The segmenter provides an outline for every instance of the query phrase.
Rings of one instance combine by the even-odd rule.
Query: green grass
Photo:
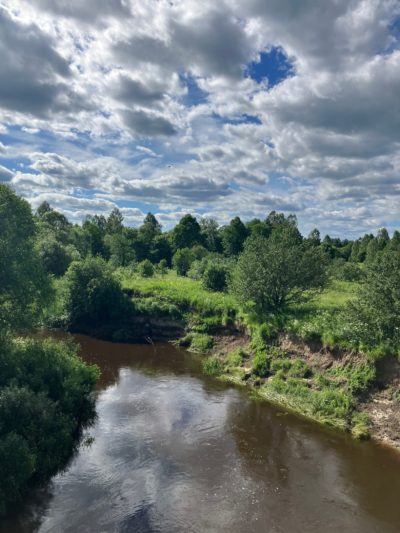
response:
[[[157,275],[151,278],[143,278],[137,275],[125,273],[124,271],[120,271],[120,278],[123,288],[127,290],[131,290],[143,296],[156,296],[175,304],[183,305],[188,310],[195,310],[202,313],[205,316],[216,315],[225,315],[229,317],[235,317],[240,310],[235,298],[231,295],[226,293],[208,291],[203,288],[200,281],[185,277],[179,276],[173,271],[169,270],[167,274],[163,276]]]

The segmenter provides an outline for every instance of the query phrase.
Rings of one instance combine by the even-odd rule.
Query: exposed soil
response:
[[[371,435],[373,439],[396,448],[400,450],[400,362],[394,358],[386,358],[377,364],[377,390],[371,393],[368,399],[360,404],[360,409],[368,413],[372,422]],[[315,342],[307,342],[284,334],[279,340],[279,347],[285,352],[287,357],[300,358],[307,362],[315,371],[323,371],[328,369],[336,362],[343,364],[363,361],[363,356],[353,352],[342,350],[331,350],[323,347],[321,343]],[[247,349],[251,338],[242,332],[233,333],[214,335],[214,346],[213,353],[224,356],[239,348]]]
[[[361,408],[369,414],[373,423],[372,432],[372,438],[395,447],[400,450],[400,363],[395,357],[384,359],[377,367],[377,380],[379,389],[371,395],[368,401],[362,404]]]

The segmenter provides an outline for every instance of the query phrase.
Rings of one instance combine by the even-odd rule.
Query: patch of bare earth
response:
[[[217,353],[224,356],[240,348],[245,350],[248,345],[250,340],[247,335],[239,334],[228,334],[224,335],[214,335],[214,347],[213,352]]]
[[[400,362],[395,358],[384,359],[377,369],[378,373],[377,377],[379,388],[376,392],[372,393],[368,401],[362,404],[361,408],[369,414],[373,423],[372,432],[372,437],[376,440],[395,447],[400,450]]]

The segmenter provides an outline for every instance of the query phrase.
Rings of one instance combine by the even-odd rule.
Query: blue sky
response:
[[[295,0],[204,1],[130,0],[0,0],[0,52],[2,59],[2,82],[0,86],[0,178],[29,200],[35,209],[43,199],[77,222],[87,214],[104,213],[119,205],[128,224],[139,225],[147,211],[153,211],[167,229],[186,213],[215,217],[222,225],[238,214],[244,219],[265,218],[272,209],[296,214],[304,234],[316,226],[330,235],[355,236],[385,226],[391,231],[399,226],[400,170],[400,3],[396,0],[381,2],[370,0],[300,3]]]

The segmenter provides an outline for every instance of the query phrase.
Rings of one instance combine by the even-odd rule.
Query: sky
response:
[[[300,230],[306,234],[315,227],[333,236],[352,237],[386,226],[390,231],[400,227],[400,0],[148,0],[0,0],[0,180],[12,186],[36,208],[44,199],[77,223],[87,214],[107,214],[118,205],[128,225],[139,225],[147,211],[155,213],[166,230],[187,213],[216,218],[222,225],[238,214],[242,219],[265,218],[271,209],[298,216]]]

